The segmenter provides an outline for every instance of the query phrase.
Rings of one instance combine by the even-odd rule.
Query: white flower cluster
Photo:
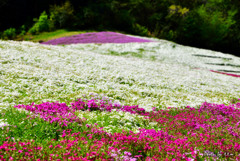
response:
[[[1,119],[0,120],[0,128],[3,128],[5,126],[9,126],[9,124],[5,121],[7,120]]]
[[[104,130],[110,133],[115,132],[120,132],[123,130],[128,131],[132,131],[136,133],[138,132],[139,128],[143,128],[150,129],[160,130],[156,122],[149,122],[149,120],[148,119],[144,119],[144,116],[137,115],[135,114],[131,114],[127,112],[112,110],[112,112],[108,112],[90,111],[92,112],[84,111],[80,111],[76,112],[76,115],[80,118],[87,118],[86,123],[89,124],[97,124],[98,127],[103,127]]]
[[[224,54],[220,52],[195,48],[176,44],[165,40],[158,40],[157,42],[149,43],[137,43],[115,44],[75,44],[69,45],[66,47],[77,49],[83,51],[91,51],[97,53],[108,55],[113,55],[129,57],[135,57],[148,60],[164,62],[164,63],[171,64],[175,63],[180,64],[194,68],[199,68],[213,70],[225,70],[231,73],[240,72],[240,58],[229,54]]]
[[[73,100],[77,98],[81,98],[83,94],[88,94],[92,92],[105,95],[113,100],[117,100],[123,105],[138,105],[149,111],[154,107],[167,107],[172,106],[181,108],[188,105],[193,106],[199,105],[205,101],[217,103],[228,103],[233,98],[240,98],[240,78],[233,77],[210,72],[209,69],[219,70],[223,68],[230,71],[239,70],[240,59],[231,55],[225,55],[221,53],[212,51],[186,47],[165,41],[157,41],[159,42],[145,43],[111,44],[84,44],[61,46],[42,45],[37,43],[8,41],[0,41],[0,109],[19,104],[29,104],[33,102],[40,103],[43,101],[57,101],[64,102]],[[216,65],[218,64],[226,64],[226,66]]]

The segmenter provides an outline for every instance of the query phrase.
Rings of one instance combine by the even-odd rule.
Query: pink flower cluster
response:
[[[93,32],[91,33],[87,33],[66,37],[56,39],[47,41],[48,42],[44,42],[41,44],[49,44],[54,45],[65,44],[69,44],[86,43],[121,43],[144,42],[155,42],[150,40],[133,37],[127,36],[123,34],[112,32]]]
[[[78,99],[78,100],[71,103],[71,106],[73,110],[84,110],[93,111],[95,110],[106,111],[110,112],[114,109],[118,110],[116,111],[121,111],[128,112],[132,114],[144,114],[146,113],[144,108],[139,108],[139,106],[138,105],[128,106],[121,106],[120,104],[114,103],[114,104],[109,101],[99,100],[92,99],[85,102],[80,99]]]
[[[31,159],[34,155],[34,159],[47,160],[125,160],[133,161],[140,160],[152,160],[156,161],[161,160],[195,160],[211,158],[216,159],[240,160],[240,144],[239,140],[240,128],[240,103],[237,103],[228,105],[205,103],[198,109],[187,106],[185,109],[170,108],[167,110],[158,110],[153,107],[153,111],[148,113],[144,111],[138,110],[137,106],[127,106],[125,111],[130,112],[134,111],[137,114],[146,116],[145,118],[158,123],[161,130],[157,131],[153,129],[139,129],[138,133],[129,132],[115,133],[113,134],[103,131],[102,128],[98,128],[93,125],[89,126],[86,131],[74,133],[69,129],[63,131],[60,141],[53,140],[44,145],[35,145],[31,142],[24,143],[22,142],[11,142],[9,139],[0,146],[0,160],[21,160]],[[66,113],[70,111],[81,110],[105,110],[110,112],[112,108],[123,109],[125,106],[113,105],[103,101],[95,100],[91,100],[84,102],[81,100],[74,101],[71,108],[66,106],[66,104],[52,104],[50,103],[33,107],[20,105],[33,112],[37,111],[41,116],[50,109],[52,113],[64,111]],[[59,110],[52,107],[60,108]]]
[[[13,107],[20,109],[24,109],[33,113],[35,117],[36,116],[39,116],[46,121],[50,121],[48,122],[53,123],[55,122],[62,126],[67,126],[69,123],[76,122],[80,124],[82,123],[82,120],[77,117],[74,113],[77,110],[81,110],[96,111],[94,110],[106,111],[111,112],[114,108],[118,111],[122,110],[120,111],[128,112],[132,114],[143,114],[145,113],[145,109],[141,108],[138,107],[138,105],[128,106],[122,106],[119,104],[113,104],[109,101],[107,102],[103,100],[96,100],[92,99],[85,102],[80,99],[76,101],[72,102],[70,107],[67,106],[66,103],[61,103],[55,102],[51,103],[47,102],[37,105],[36,106],[33,102],[31,105],[18,105]]]
[[[33,113],[35,115],[33,116],[38,116],[46,121],[50,121],[48,122],[53,123],[55,122],[60,124],[58,125],[66,126],[70,123],[75,122],[81,123],[83,121],[80,119],[73,113],[74,111],[65,104],[67,103],[61,103],[55,102],[51,103],[48,102],[36,105],[35,106],[33,102],[31,105],[18,105],[13,107],[20,109],[22,109],[21,108],[29,111]]]

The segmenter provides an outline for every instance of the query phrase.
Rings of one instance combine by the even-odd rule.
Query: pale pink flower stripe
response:
[[[211,70],[209,71],[217,73],[231,76],[236,77],[240,77],[240,75],[232,74],[224,72],[214,71],[215,70]]]
[[[41,43],[44,44],[58,45],[63,44],[70,44],[87,43],[127,43],[140,42],[138,43],[147,42],[153,42],[155,41],[144,39],[127,36],[123,34],[112,32],[93,32],[91,33],[87,33],[75,35],[67,37],[64,37],[52,40],[45,42]]]

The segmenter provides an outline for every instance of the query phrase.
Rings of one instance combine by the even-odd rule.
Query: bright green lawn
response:
[[[24,40],[36,42],[42,41],[46,41],[58,38],[69,36],[75,35],[88,32],[93,32],[92,30],[76,31],[69,31],[65,29],[60,29],[55,31],[49,32],[43,32],[37,35],[32,35],[28,34],[23,36],[24,37],[20,37],[17,39],[22,40],[22,39]]]

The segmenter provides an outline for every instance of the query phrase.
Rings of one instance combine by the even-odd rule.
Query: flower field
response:
[[[112,32],[90,32],[92,33],[87,33],[75,35],[67,37],[57,38],[59,39],[50,40],[46,42],[41,43],[44,44],[50,44],[55,45],[66,44],[70,44],[89,43],[122,43],[141,42],[153,42],[153,41],[146,39],[139,38],[127,36],[123,34]]]
[[[108,32],[91,33],[87,40],[81,35],[75,37],[63,38],[41,44],[29,42],[0,41],[0,160],[115,160],[120,161],[157,160],[240,160],[240,77],[240,58],[227,54],[207,50],[188,47],[162,40],[139,37]],[[62,43],[64,39],[70,43]]]

